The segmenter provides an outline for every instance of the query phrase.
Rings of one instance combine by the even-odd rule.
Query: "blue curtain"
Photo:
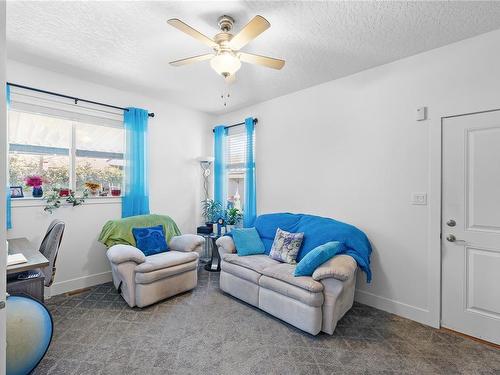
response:
[[[7,185],[6,190],[6,225],[7,229],[11,229],[12,227],[11,212],[11,204],[10,187],[11,186]],[[10,85],[6,84],[6,93],[7,109],[9,109],[10,105]],[[9,177],[8,162],[7,163],[7,179],[9,182]],[[7,140],[7,148],[9,144]]]
[[[148,116],[148,111],[143,109],[135,108],[126,108],[129,110],[124,112],[124,124],[126,135],[125,166],[125,177],[122,201],[122,218],[136,215],[149,214],[148,148],[147,136]]]
[[[226,137],[229,131],[222,125],[215,127],[214,132],[214,200],[221,203],[223,209],[226,209],[227,195],[227,185],[226,170],[225,155]]]
[[[244,214],[243,223],[244,227],[253,227],[256,217],[256,192],[255,171],[254,148],[254,122],[253,118],[245,118],[246,138],[247,145],[246,150],[245,180]]]

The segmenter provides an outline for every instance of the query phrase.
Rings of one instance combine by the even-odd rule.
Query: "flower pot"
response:
[[[121,189],[118,187],[111,187],[111,195],[114,197],[119,197],[121,194]]]
[[[59,196],[62,197],[68,197],[70,194],[70,189],[68,188],[61,188],[59,191]]]
[[[226,229],[227,233],[230,233],[235,227],[235,225],[228,225],[230,224],[226,225]]]
[[[43,195],[43,190],[41,186],[36,186],[38,187],[33,187],[32,194],[33,197],[38,198],[42,197]]]
[[[90,190],[90,195],[93,196],[97,196],[98,192],[98,190]]]

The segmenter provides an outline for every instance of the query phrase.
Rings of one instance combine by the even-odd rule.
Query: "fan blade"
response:
[[[183,59],[178,60],[170,62],[169,64],[173,66],[181,66],[197,62],[208,60],[215,56],[213,55],[215,54],[203,54],[205,55],[201,55]]]
[[[285,64],[284,60],[277,59],[269,57],[258,55],[248,53],[240,52],[238,54],[241,61],[248,63],[260,65],[278,70],[282,68]]]
[[[167,23],[181,31],[185,33],[207,45],[212,48],[217,48],[218,44],[210,38],[201,33],[185,23],[178,19],[168,19]]]
[[[269,22],[263,17],[259,15],[257,15],[236,35],[233,37],[229,43],[230,48],[234,50],[239,50],[256,37],[266,30],[271,26]]]

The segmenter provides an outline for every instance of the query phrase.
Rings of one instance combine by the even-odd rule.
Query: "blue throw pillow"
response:
[[[242,256],[260,254],[264,254],[265,250],[264,245],[258,233],[255,228],[237,228],[230,231],[235,244],[236,250],[238,255]]]
[[[147,256],[167,251],[168,247],[165,237],[164,229],[162,225],[152,227],[132,228],[132,232],[136,242],[136,247],[140,250]]]
[[[296,266],[294,273],[295,276],[311,276],[317,268],[322,264],[343,251],[344,245],[343,243],[336,241],[332,241],[316,247],[305,255]]]

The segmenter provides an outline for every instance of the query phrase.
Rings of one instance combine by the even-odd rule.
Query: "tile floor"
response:
[[[313,337],[280,321],[221,292],[218,288],[219,274],[200,270],[198,287],[194,290],[145,309],[129,309],[110,284],[96,286],[87,292],[72,296],[56,296],[47,301],[54,318],[55,328],[54,339],[46,356],[34,373],[39,374],[230,374],[466,374],[500,374],[500,350],[455,335],[444,333],[406,319],[357,303],[339,323],[334,336],[323,334]]]

